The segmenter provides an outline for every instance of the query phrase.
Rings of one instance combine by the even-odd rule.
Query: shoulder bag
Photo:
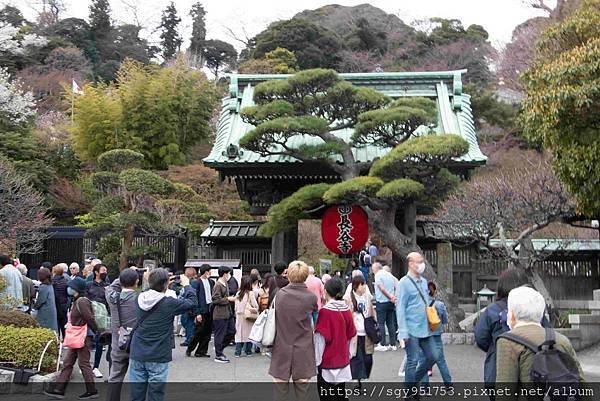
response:
[[[258,317],[258,305],[256,305],[256,302],[254,298],[254,293],[250,292],[246,294],[246,295],[248,299],[245,305],[244,314],[244,318],[247,320],[256,320]]]
[[[416,283],[411,277],[407,275],[407,276],[417,290],[426,307],[426,315],[430,330],[433,331],[437,330],[441,323],[439,316],[433,302],[429,306],[427,303],[420,289]]]
[[[63,346],[67,347],[71,349],[80,349],[84,347],[88,329],[87,322],[81,326],[76,326],[72,324],[71,319],[71,314],[69,313],[68,317],[68,321],[65,327],[65,334],[63,342]],[[79,307],[79,299],[74,303],[77,309],[81,314]]]
[[[355,311],[359,311],[364,320],[364,324],[365,332],[367,336],[374,344],[378,344],[381,340],[380,334],[379,327],[377,322],[373,316],[365,317],[363,311],[358,309],[358,304],[355,296],[352,290],[350,293],[353,306]]]
[[[148,316],[149,317],[152,313],[166,298],[166,296],[159,301],[149,310],[144,313],[133,328],[128,328],[127,333],[124,333],[123,338],[121,336],[121,326],[119,329],[119,349],[127,352],[128,353],[130,352],[131,342],[135,332]],[[121,324],[119,315],[119,325]],[[118,305],[121,303],[119,301]]]

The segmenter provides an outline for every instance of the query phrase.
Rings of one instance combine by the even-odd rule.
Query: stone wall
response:
[[[569,323],[572,328],[566,329],[558,329],[558,331],[567,336],[571,342],[576,351],[587,348],[600,342],[600,289],[593,291],[593,301],[563,301],[557,304],[558,309],[563,309],[566,305],[570,309],[586,309],[590,311],[590,314],[569,314]]]

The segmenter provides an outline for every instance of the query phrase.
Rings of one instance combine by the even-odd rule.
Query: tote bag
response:
[[[253,325],[249,335],[248,340],[257,346],[263,346],[262,341],[265,325],[267,318],[268,310],[264,310],[264,311],[260,313]]]
[[[81,326],[76,326],[72,325],[71,320],[71,314],[69,313],[68,317],[68,321],[65,327],[65,334],[63,342],[63,346],[67,347],[71,349],[79,349],[85,347],[85,340],[87,335],[88,329],[87,323]],[[77,301],[75,306],[79,309],[79,304]]]

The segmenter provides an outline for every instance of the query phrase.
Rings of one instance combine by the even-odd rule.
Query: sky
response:
[[[451,18],[460,19],[465,27],[471,24],[480,24],[488,31],[493,45],[497,47],[510,41],[512,31],[517,25],[531,17],[545,14],[528,6],[525,0],[372,0],[367,2],[389,13],[397,15],[406,23],[416,20],[433,17]],[[231,37],[228,27],[239,37],[243,37],[245,31],[250,38],[263,30],[271,22],[282,19],[288,19],[302,10],[313,9],[332,3],[353,6],[365,3],[365,0],[349,1],[336,1],[308,0],[296,1],[274,0],[205,0],[201,2],[207,12],[207,38],[225,40],[230,42],[239,49],[243,48],[242,44]],[[142,32],[142,36],[153,42],[157,40],[157,34],[151,29],[159,24],[161,12],[171,0],[111,0],[112,17],[117,23],[134,22],[136,18],[144,26],[152,27]],[[191,31],[191,20],[188,15],[191,5],[199,0],[173,0],[182,19],[181,30],[183,38],[188,38]],[[67,9],[63,16],[87,19],[90,0],[63,0]],[[35,19],[36,11],[42,8],[43,0],[0,0],[0,4],[11,4],[19,7],[28,18]],[[550,0],[546,2],[552,6],[556,1]]]

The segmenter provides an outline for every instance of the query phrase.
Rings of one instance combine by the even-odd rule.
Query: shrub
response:
[[[54,341],[48,349],[43,359],[41,371],[45,373],[53,372],[56,368],[58,345],[55,333],[49,329],[41,328],[21,328],[9,326],[0,326],[0,361],[13,362],[18,366],[22,364],[27,368],[37,369],[40,357],[48,341]]]
[[[39,327],[38,323],[32,316],[22,312],[18,311],[0,311],[0,326],[11,326],[23,328],[35,328]]]

